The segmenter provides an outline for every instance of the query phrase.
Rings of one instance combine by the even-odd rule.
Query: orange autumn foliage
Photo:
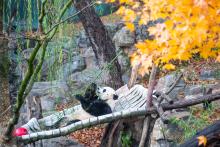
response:
[[[136,19],[139,18],[138,25],[147,24],[151,20],[156,20],[160,18],[165,19],[164,23],[159,23],[153,26],[148,29],[149,33],[154,36],[154,40],[147,40],[137,43],[136,46],[137,50],[131,58],[132,65],[140,63],[142,65],[140,70],[141,74],[147,73],[149,68],[154,63],[161,66],[165,69],[171,70],[175,68],[171,61],[186,61],[190,59],[195,54],[199,54],[201,58],[207,59],[210,58],[214,58],[220,62],[220,1],[218,0],[140,0],[105,0],[108,2],[118,2],[123,5],[119,9],[117,13],[122,16],[126,26],[129,30],[134,31],[135,27],[133,24]]]
[[[206,146],[207,142],[207,138],[204,136],[199,136],[198,138],[197,136],[198,142],[199,147],[201,145]]]

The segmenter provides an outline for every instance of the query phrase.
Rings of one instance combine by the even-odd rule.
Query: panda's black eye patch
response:
[[[117,100],[118,99],[118,95],[114,94],[113,96],[113,100]]]
[[[103,92],[106,92],[106,89],[103,89]]]

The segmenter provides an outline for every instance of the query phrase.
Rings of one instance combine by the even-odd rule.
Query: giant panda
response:
[[[115,104],[118,99],[118,96],[113,88],[109,87],[97,87],[97,85],[93,83],[92,83],[86,91],[84,95],[75,95],[75,98],[80,102],[82,109],[79,110],[73,114],[66,116],[68,118],[69,122],[68,124],[69,124],[82,120],[90,118],[96,116],[106,115],[107,114],[112,113]]]

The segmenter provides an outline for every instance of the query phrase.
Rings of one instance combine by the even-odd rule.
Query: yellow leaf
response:
[[[219,54],[216,60],[216,61],[220,62],[220,54]]]
[[[204,136],[200,136],[196,138],[198,139],[198,145],[202,145],[206,146],[207,142],[207,138]]]
[[[182,51],[177,54],[178,58],[179,59],[185,61],[189,60],[191,58],[192,54],[191,55],[189,51],[184,51],[183,49],[179,51]]]
[[[138,8],[140,5],[140,3],[139,2],[135,2],[133,6],[131,7],[134,9]]]
[[[172,64],[165,64],[163,67],[164,69],[171,70],[175,69],[175,66]]]
[[[135,44],[135,47],[138,48],[141,54],[149,55],[151,50],[150,49],[150,45],[145,42],[137,42],[139,43]]]
[[[117,11],[116,13],[120,15],[123,15],[125,11],[126,8],[123,6],[121,6]]]
[[[140,19],[138,23],[140,26],[146,23],[145,22],[143,19],[142,19]]]
[[[145,50],[146,48],[146,43],[144,42],[139,42],[135,45],[136,47],[137,48],[141,50]]]
[[[115,0],[106,0],[106,2],[111,3],[115,2]]]
[[[127,23],[129,22],[125,23],[127,29],[129,29],[132,33],[135,29],[135,27],[133,23]]]
[[[124,12],[125,16],[124,14],[123,20],[126,22],[133,22],[136,18],[136,12],[130,9],[125,9]]]

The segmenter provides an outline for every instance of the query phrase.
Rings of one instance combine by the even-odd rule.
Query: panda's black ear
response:
[[[113,97],[114,100],[117,100],[118,99],[118,95],[114,94]]]

